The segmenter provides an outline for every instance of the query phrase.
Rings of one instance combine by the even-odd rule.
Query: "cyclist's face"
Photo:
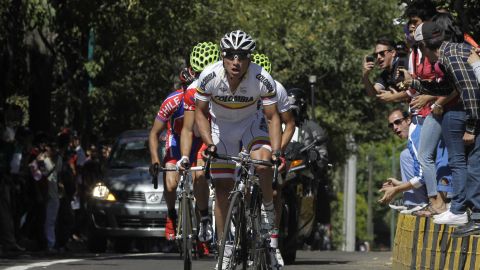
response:
[[[224,67],[229,75],[235,78],[239,78],[244,75],[248,68],[250,61],[249,54],[248,54],[244,52],[233,52],[229,53],[226,53],[223,57],[223,59]]]

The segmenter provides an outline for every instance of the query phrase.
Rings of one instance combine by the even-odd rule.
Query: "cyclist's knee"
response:
[[[176,191],[178,183],[177,178],[178,180],[178,173],[176,172],[167,172],[165,178],[165,182],[166,186],[164,187],[165,191],[169,192],[173,192]]]

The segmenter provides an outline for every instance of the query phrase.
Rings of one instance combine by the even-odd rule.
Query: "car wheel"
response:
[[[294,196],[285,196],[282,211],[282,217],[280,227],[280,232],[281,232],[279,245],[282,256],[285,264],[293,264],[296,258],[297,242],[297,224],[298,220],[297,218],[295,198]]]

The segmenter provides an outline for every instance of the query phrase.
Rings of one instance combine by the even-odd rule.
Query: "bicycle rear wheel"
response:
[[[242,197],[240,192],[236,192],[232,195],[225,223],[222,239],[220,244],[217,265],[217,269],[227,270],[234,269],[238,266],[243,265],[242,269],[246,269],[247,263],[246,248],[242,248],[242,243],[245,243],[245,231],[244,208]],[[227,255],[224,251],[227,250]]]
[[[190,200],[186,194],[182,195],[181,203],[182,235],[182,251],[184,262],[184,270],[192,270],[192,234],[191,213],[192,209],[191,208],[191,204]]]

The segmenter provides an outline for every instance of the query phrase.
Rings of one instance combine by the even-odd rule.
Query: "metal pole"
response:
[[[354,140],[353,135],[349,134],[347,138],[347,146],[351,154],[347,162],[348,169],[347,180],[347,186],[346,190],[348,193],[346,196],[347,200],[346,201],[346,225],[346,244],[345,251],[355,251],[356,231],[356,176],[357,158],[356,153],[357,147]]]
[[[368,197],[367,204],[368,202],[367,215],[367,234],[370,241],[373,240],[374,236],[373,213],[372,205],[373,197],[373,192],[372,187],[373,179],[372,181],[373,175],[373,160],[372,156],[369,154],[367,155],[368,171]]]

